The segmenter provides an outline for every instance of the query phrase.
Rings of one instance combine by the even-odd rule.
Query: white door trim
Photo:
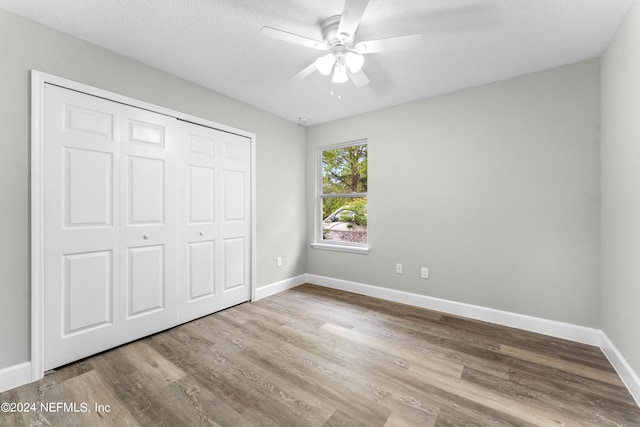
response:
[[[31,69],[31,210],[30,214],[31,224],[31,378],[32,382],[44,376],[43,320],[44,248],[44,201],[43,168],[44,162],[43,149],[44,89],[46,84],[51,84],[116,102],[151,111],[200,125],[247,137],[251,142],[251,288],[251,301],[256,298],[256,135],[248,132],[131,98]]]

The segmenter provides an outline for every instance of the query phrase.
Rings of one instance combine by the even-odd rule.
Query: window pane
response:
[[[322,227],[322,240],[327,241],[359,243],[367,243],[367,198],[359,198],[327,197],[322,199],[323,220]]]
[[[353,146],[331,149],[322,151],[322,164],[323,194],[346,194],[355,192],[360,193],[367,193],[367,144]]]

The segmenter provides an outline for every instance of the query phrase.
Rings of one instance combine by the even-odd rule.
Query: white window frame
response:
[[[326,151],[339,148],[344,148],[362,145],[368,145],[368,139],[361,139],[353,141],[330,145],[317,147],[316,172],[315,230],[315,242],[311,244],[311,248],[344,252],[364,254],[368,254],[369,250],[369,241],[367,232],[367,243],[344,242],[340,241],[323,240],[323,220],[322,205],[323,199],[339,197],[348,198],[355,198],[364,197],[368,199],[368,192],[359,192],[340,194],[331,193],[325,195],[323,192],[323,152]]]

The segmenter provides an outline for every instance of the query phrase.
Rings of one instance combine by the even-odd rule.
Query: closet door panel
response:
[[[165,265],[164,246],[160,245],[128,249],[128,258],[126,267],[127,275],[127,279],[126,286],[128,295],[127,318],[130,319],[134,317],[165,308]]]
[[[104,148],[108,148],[110,140],[112,142],[115,129],[114,116],[116,109],[111,106],[107,106],[103,100],[93,99],[87,102],[82,95],[76,93],[75,96],[71,95],[64,97],[70,101],[68,102],[61,101],[62,123],[62,130],[65,134],[66,144],[71,145],[77,144],[83,146],[90,138],[92,146],[96,147],[102,143]],[[47,91],[51,92],[52,85],[48,87]]]
[[[215,297],[216,293],[215,285],[216,283],[215,277],[216,273],[216,241],[203,241],[197,242],[189,243],[188,252],[188,294],[187,299],[188,303],[194,303],[201,299]]]
[[[222,284],[220,263],[219,216],[220,203],[219,151],[222,133],[214,129],[183,122],[179,148],[180,165],[178,169],[179,194],[178,209],[179,234],[178,275],[182,284],[178,287],[179,310],[179,319],[180,323],[204,316],[220,309],[220,288]]]
[[[250,271],[251,249],[251,178],[250,139],[230,133],[224,133],[222,140],[221,158],[219,163],[222,177],[221,189],[223,204],[221,208],[220,235],[223,242],[223,259],[221,263],[223,270],[222,274],[224,283],[221,298],[223,307],[228,307],[246,301],[250,299],[251,279]]]
[[[238,238],[229,238],[224,240],[224,291],[227,292],[234,289],[245,286],[246,282],[245,271],[246,262],[245,255],[245,240],[242,236]]]
[[[66,228],[79,227],[113,227],[113,207],[114,203],[113,182],[113,154],[109,152],[103,152],[91,150],[71,148],[66,148],[64,155],[64,184],[66,193],[65,214],[65,224]]]
[[[118,266],[119,188],[118,183],[120,146],[115,135],[118,131],[118,106],[108,101],[46,84],[43,131],[45,135],[43,143],[44,221],[43,334],[43,367],[47,370],[101,351],[119,344],[119,309]]]
[[[207,224],[215,224],[215,213],[216,179],[216,167],[210,167],[194,166],[190,165],[188,168],[188,221],[190,225]]]
[[[247,206],[244,205],[246,201],[244,196],[245,188],[245,172],[225,169],[223,173],[224,193],[224,201],[223,205],[224,219],[225,224],[240,223],[244,222],[246,213]]]
[[[175,120],[159,114],[123,105],[122,118],[122,145],[120,186],[122,194],[121,225],[120,230],[121,254],[120,258],[121,268],[120,284],[123,288],[120,303],[123,308],[123,321],[126,326],[124,334],[128,339],[133,339],[174,326],[177,318],[176,235],[175,206],[176,202],[175,149]]]
[[[83,332],[93,328],[111,325],[113,321],[113,251],[100,251],[96,252],[73,254],[64,255],[63,289],[63,337]]]
[[[158,123],[157,118],[153,118],[149,121],[142,121],[144,118],[144,114],[137,114],[142,120],[136,120],[130,116],[128,120],[127,138],[128,142],[160,149],[165,149],[165,128],[161,121]]]
[[[158,159],[135,156],[128,156],[128,186],[127,191],[128,197],[127,204],[127,225],[165,225],[165,195],[167,191],[165,183],[165,163],[163,159]]]

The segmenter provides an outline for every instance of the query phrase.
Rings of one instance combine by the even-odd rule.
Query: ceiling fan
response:
[[[369,0],[346,0],[342,14],[329,17],[320,24],[323,41],[317,40],[268,26],[264,26],[261,30],[261,35],[308,47],[322,51],[329,51],[301,71],[290,78],[291,81],[298,81],[308,76],[317,70],[323,75],[330,76],[333,83],[346,83],[350,78],[356,87],[361,87],[369,83],[369,79],[362,69],[364,62],[364,55],[392,50],[410,49],[419,46],[422,42],[422,34],[416,34],[365,41],[356,41],[356,35],[361,19],[368,4]]]

